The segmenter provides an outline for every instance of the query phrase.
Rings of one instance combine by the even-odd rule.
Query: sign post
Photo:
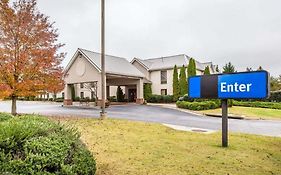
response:
[[[251,72],[245,72],[225,74],[218,74],[197,76],[189,77],[188,82],[188,94],[189,98],[198,99],[198,98],[207,99],[221,99],[222,103],[222,146],[227,148],[228,144],[228,99],[263,99],[268,97],[270,92],[269,89],[269,73],[266,71],[255,71]]]
[[[222,102],[222,146],[224,147],[228,147],[228,101],[227,99],[223,99]]]

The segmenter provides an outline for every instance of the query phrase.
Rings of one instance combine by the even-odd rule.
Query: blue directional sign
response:
[[[246,72],[227,74],[222,74],[208,75],[189,77],[188,84],[189,90],[188,94],[190,98],[208,98],[231,99],[261,99],[269,97],[269,76],[268,72],[264,71],[256,71],[254,72]]]

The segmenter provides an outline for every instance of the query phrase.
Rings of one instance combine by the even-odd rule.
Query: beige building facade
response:
[[[129,101],[141,104],[144,102],[143,95],[143,85],[149,82],[152,86],[152,93],[160,95],[173,95],[173,69],[174,65],[178,65],[179,70],[182,65],[187,66],[190,58],[183,54],[167,57],[163,57],[143,60],[143,59],[134,58],[130,63],[127,59],[114,56],[106,55],[105,59],[106,61],[105,65],[106,77],[106,89],[105,89],[107,97],[116,96],[116,90],[119,85],[125,94],[125,98]],[[81,98],[86,98],[95,99],[100,102],[101,98],[101,75],[100,54],[98,53],[83,49],[78,49],[65,69],[64,73],[65,87],[63,94],[64,94],[64,105],[71,105],[73,96]],[[209,66],[211,73],[215,73],[215,66],[211,63],[201,63],[196,60],[197,72],[198,76],[202,74],[206,66]]]

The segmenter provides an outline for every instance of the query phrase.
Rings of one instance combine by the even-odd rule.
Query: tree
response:
[[[123,92],[123,91],[120,86],[118,86],[116,94],[117,102],[124,102],[125,96]]]
[[[246,70],[248,72],[250,72],[254,70],[250,67],[247,67]]]
[[[0,73],[1,71],[0,80],[0,84],[5,86],[5,92],[10,92],[4,95],[12,98],[12,108],[11,112],[14,116],[16,113],[16,103],[17,97],[34,96],[47,89],[50,79],[57,79],[52,75],[56,75],[62,71],[61,62],[65,55],[64,53],[57,53],[59,48],[60,48],[64,45],[57,43],[58,36],[57,31],[54,27],[52,22],[50,22],[48,17],[38,11],[36,7],[36,0],[19,0],[10,3],[9,0],[0,0]]]
[[[149,100],[152,95],[152,91],[151,84],[145,83],[144,86],[143,90],[144,92],[144,98],[145,100]]]
[[[180,92],[179,81],[178,77],[179,79],[178,73],[178,69],[176,65],[174,66],[173,75],[173,95],[174,101],[178,100],[179,96],[180,98]]]
[[[235,69],[234,64],[233,66],[231,62],[227,63],[223,68],[223,73],[231,73],[236,72]]]
[[[196,64],[194,59],[192,58],[190,58],[187,70],[188,72],[188,77],[195,76],[196,74]]]
[[[263,66],[259,66],[257,70],[259,71],[264,70],[262,67]]]
[[[210,71],[209,66],[206,66],[204,71],[204,75],[210,75]]]
[[[46,92],[50,92],[54,94],[54,100],[56,99],[57,93],[61,92],[64,88],[65,87],[64,80],[61,78],[63,78],[63,74],[62,71],[58,71],[60,72],[54,72],[53,75],[51,75],[47,81],[48,81],[47,86]]]
[[[187,84],[186,69],[184,65],[183,65],[180,70],[180,78],[179,83],[180,91],[180,95],[183,96],[186,94],[187,94],[187,88],[188,90]]]
[[[84,88],[88,90],[91,94],[91,100],[97,100],[98,99],[97,96],[97,82],[96,81],[94,82],[84,83]]]
[[[273,91],[277,91],[281,90],[281,75],[277,78],[276,78],[272,76],[270,78],[270,90]]]
[[[215,69],[218,74],[220,72],[219,67],[220,66],[216,65],[216,69]]]

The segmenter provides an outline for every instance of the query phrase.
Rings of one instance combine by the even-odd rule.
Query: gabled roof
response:
[[[105,71],[107,74],[111,74],[129,76],[140,77],[144,77],[144,75],[134,66],[130,63],[127,59],[119,57],[109,55],[105,55]],[[65,72],[67,72],[79,54],[82,54],[100,73],[101,71],[101,54],[96,52],[91,51],[84,49],[78,48],[78,49],[69,63],[65,69]]]
[[[148,59],[144,59],[134,58],[131,62],[132,64],[135,60],[136,61],[142,65],[149,71],[159,70],[168,69],[172,69],[176,64],[179,68],[180,67],[183,65],[187,66],[189,62],[190,58],[190,57],[184,54],[179,54],[181,55],[176,55],[172,56],[155,58]],[[207,65],[208,66],[212,69],[212,62],[202,63],[198,62],[196,59],[196,67],[197,69],[203,71]]]

